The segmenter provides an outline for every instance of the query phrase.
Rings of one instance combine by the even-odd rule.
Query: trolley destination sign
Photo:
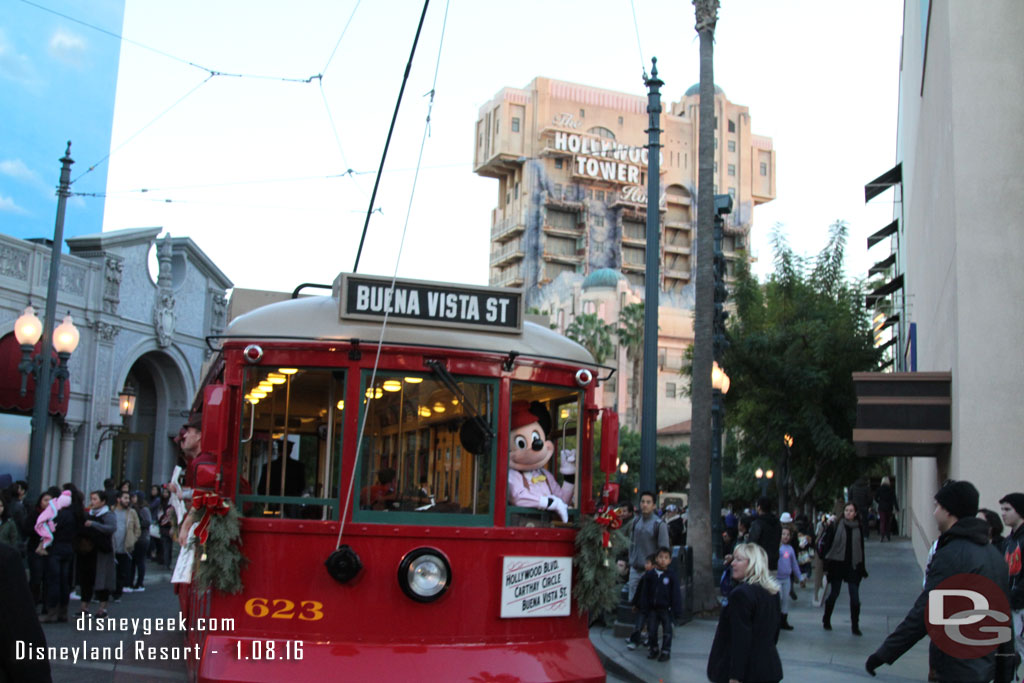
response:
[[[340,318],[383,321],[386,313],[389,322],[396,323],[427,325],[510,333],[520,333],[522,328],[522,291],[515,289],[482,287],[410,280],[396,280],[393,289],[391,278],[357,275],[342,273],[340,277]]]
[[[501,597],[501,618],[568,616],[571,610],[572,557],[549,557],[505,556],[503,562]]]

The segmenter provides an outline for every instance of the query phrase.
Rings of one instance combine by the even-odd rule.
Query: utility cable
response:
[[[446,5],[438,51],[438,56],[432,88],[430,92],[430,101],[417,162],[417,167],[410,192],[410,196],[389,290],[393,298],[403,248],[408,229],[419,172],[427,139],[429,137],[431,113],[433,105],[448,10],[450,0]],[[340,515],[340,525],[336,548],[340,548],[345,524],[345,514],[349,507],[360,456],[371,399],[372,393],[366,397],[357,443],[355,455],[345,504]],[[373,367],[368,386],[372,392],[382,350],[384,336],[387,325],[390,307],[385,306],[383,319]],[[389,300],[386,294],[384,300]]]
[[[635,5],[635,0],[630,0],[636,37],[643,75],[643,79],[645,83],[649,80],[646,70],[646,63],[643,56],[642,48],[639,31]]]
[[[403,78],[390,126],[377,175],[367,211],[363,229],[361,236],[353,269],[353,273],[357,273],[362,250],[364,245],[370,219],[373,212],[374,204],[388,150],[395,126],[404,90],[408,80],[413,60],[429,3],[429,0],[425,0],[423,8]]]
[[[96,169],[99,165],[106,161],[115,153],[169,112],[213,78],[214,74],[212,72],[209,76],[191,89],[166,109],[126,139],[98,161],[89,166],[84,172],[71,181],[73,184],[89,173]]]
[[[351,13],[348,20],[345,25],[327,61],[321,71],[321,75],[326,72],[338,49],[352,21],[361,1],[362,0],[357,0],[356,4]]]

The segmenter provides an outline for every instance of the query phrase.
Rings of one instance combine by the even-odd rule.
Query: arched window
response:
[[[595,135],[599,137],[611,140],[615,140],[616,138],[614,133],[610,130],[606,128],[600,126],[596,126],[591,128],[587,131],[590,134]]]

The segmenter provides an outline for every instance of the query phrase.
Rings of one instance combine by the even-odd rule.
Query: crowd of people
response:
[[[80,600],[82,612],[104,617],[111,602],[118,603],[124,594],[145,590],[147,563],[154,562],[169,569],[177,525],[168,490],[152,486],[148,495],[140,490],[132,490],[131,482],[124,480],[116,490],[114,480],[106,479],[103,489],[84,493],[71,483],[46,489],[33,504],[27,498],[27,482],[16,481],[0,494],[0,541],[14,549],[27,567],[30,592],[42,623],[68,621],[71,600]]]
[[[775,514],[771,498],[760,497],[753,510],[723,510],[722,546],[725,566],[720,583],[722,610],[706,669],[711,681],[780,681],[784,674],[776,646],[781,631],[794,629],[788,618],[791,601],[799,599],[795,588],[811,582],[813,606],[822,608],[822,628],[829,632],[844,583],[848,591],[851,634],[862,637],[860,585],[868,577],[865,541],[875,525],[881,542],[890,541],[895,530],[894,513],[900,509],[889,478],[884,478],[873,495],[865,477],[850,485],[848,497],[832,511],[812,518],[797,511]],[[925,612],[929,591],[957,572],[985,575],[1006,593],[1011,608],[1013,639],[988,655],[968,660],[952,656],[931,643],[930,668],[943,680],[1010,681],[1024,653],[1024,574],[1021,557],[1024,546],[1024,493],[1011,493],[999,500],[999,511],[979,507],[979,493],[969,481],[947,482],[935,495],[935,517],[940,534],[932,548],[925,570],[924,589],[902,623],[866,661],[866,670],[873,675],[878,666],[892,663],[925,635]],[[654,494],[646,491],[640,495],[638,511],[629,502],[617,508],[630,549],[618,559],[619,572],[635,616],[627,646],[631,651],[646,644],[649,659],[669,660],[673,625],[681,615],[679,579],[669,568],[673,546],[685,544],[688,514],[673,503],[658,511]]]

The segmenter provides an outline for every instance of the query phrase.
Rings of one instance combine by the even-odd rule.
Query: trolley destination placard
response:
[[[571,610],[572,557],[549,557],[505,556],[503,562],[501,601],[501,618],[512,618],[568,616]]]
[[[390,278],[345,274],[340,275],[340,318],[383,321],[386,313],[389,322],[410,324],[437,325],[498,332],[519,333],[522,327],[522,291],[513,289],[476,287],[443,283],[407,280],[395,280],[394,289]]]

